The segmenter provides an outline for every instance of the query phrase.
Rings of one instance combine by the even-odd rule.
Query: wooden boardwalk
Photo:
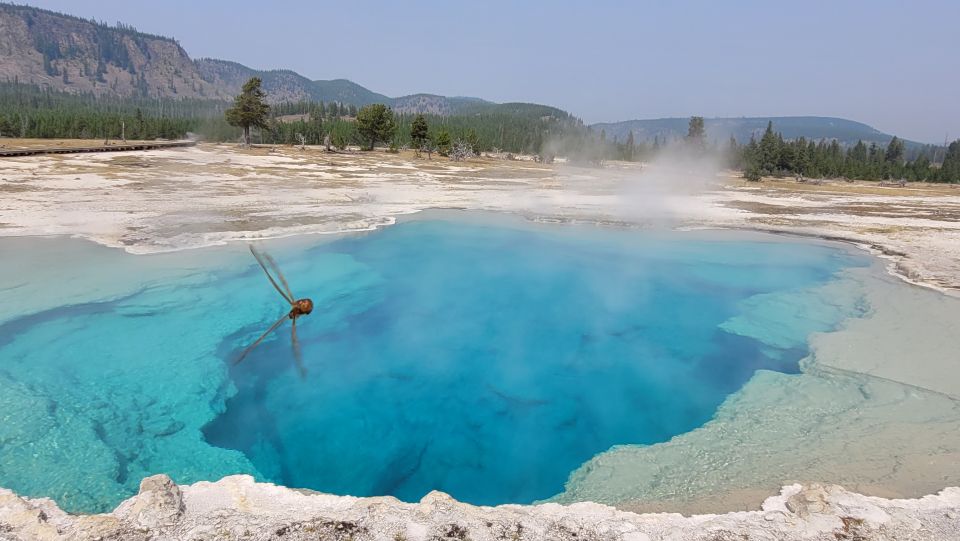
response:
[[[181,147],[191,147],[196,145],[196,141],[159,141],[155,142],[125,143],[84,147],[43,147],[19,149],[0,149],[0,157],[28,156],[35,155],[104,152],[116,152],[146,150]]]

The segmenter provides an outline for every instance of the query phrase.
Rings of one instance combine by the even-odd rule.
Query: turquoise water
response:
[[[141,477],[162,471],[185,483],[239,472],[290,486],[361,496],[390,494],[413,502],[434,488],[474,504],[528,503],[560,492],[571,470],[612,445],[658,443],[706,423],[722,401],[761,369],[796,373],[809,333],[828,330],[861,310],[855,300],[823,299],[816,293],[847,267],[867,265],[867,258],[828,244],[727,233],[642,232],[450,219],[425,219],[331,242],[265,245],[275,256],[298,296],[312,297],[317,309],[298,323],[307,375],[302,379],[294,368],[287,325],[235,367],[229,362],[286,308],[241,246],[165,256],[116,256],[116,252],[90,246],[88,260],[62,266],[63,276],[82,275],[98,258],[113,257],[115,296],[106,288],[97,298],[10,317],[0,327],[0,485],[28,495],[53,497],[68,510],[106,510],[135,492]],[[798,312],[782,318],[786,297]],[[143,268],[171,268],[149,278]],[[0,293],[16,295],[12,284]]]

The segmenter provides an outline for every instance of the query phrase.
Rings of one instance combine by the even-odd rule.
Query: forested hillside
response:
[[[219,100],[97,96],[91,93],[77,94],[51,90],[24,84],[0,83],[0,137],[77,138],[118,139],[123,136],[129,139],[179,138],[191,133],[210,141],[237,141],[241,131],[225,122],[224,113],[230,102]],[[468,114],[426,115],[434,132],[444,131],[451,140],[470,138],[484,150],[496,148],[512,152],[537,153],[547,138],[574,133],[585,135],[587,131],[578,119],[555,108],[529,104],[491,104],[484,102],[468,110]],[[328,102],[299,101],[273,104],[267,128],[256,133],[255,142],[289,144],[300,143],[299,134],[310,144],[320,144],[328,133],[341,145],[360,143],[354,123],[359,106],[334,101]],[[399,113],[396,117],[398,128],[394,143],[399,146],[409,144],[409,126],[414,114]]]
[[[143,33],[123,24],[115,26],[27,6],[0,3],[0,81],[37,85],[54,90],[110,97],[193,99],[227,100],[238,93],[243,83],[252,77],[260,77],[270,102],[274,104],[299,101],[330,102],[359,106],[382,102],[402,113],[422,113],[442,115],[471,114],[479,107],[496,105],[478,98],[448,97],[429,94],[416,94],[393,99],[345,79],[311,80],[293,71],[280,69],[256,70],[235,62],[205,58],[193,61],[177,42],[170,38]]]
[[[0,80],[42,85],[50,88],[108,96],[126,96],[228,99],[231,93],[202,79],[192,60],[176,41],[168,38],[142,33],[130,27],[108,25],[26,6],[0,4]]]
[[[77,94],[47,90],[35,86],[0,82],[0,137],[119,139],[123,134],[129,139],[182,138],[189,132],[195,132],[218,124],[228,103],[222,100],[184,99],[97,96],[91,93]]]
[[[276,70],[258,71],[234,62],[212,59],[199,59],[195,63],[204,80],[225,89],[232,95],[238,93],[242,85],[252,77],[259,77],[263,82],[263,86],[272,103],[303,101],[313,101],[336,102],[360,106],[375,103],[388,103],[391,99],[386,96],[371,91],[346,79],[312,81],[290,70]]]

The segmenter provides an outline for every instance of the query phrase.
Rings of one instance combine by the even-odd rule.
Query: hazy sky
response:
[[[28,4],[113,23],[122,21],[147,32],[176,37],[193,59],[206,56],[236,61],[255,68],[290,68],[312,79],[347,78],[390,97],[419,92],[480,97],[495,101],[529,101],[559,106],[590,122],[691,115],[714,116],[818,115],[850,118],[915,141],[942,142],[946,133],[960,138],[960,1],[730,1],[696,2],[532,1],[328,2],[304,0],[245,1],[165,0],[149,2],[122,0],[26,0]]]

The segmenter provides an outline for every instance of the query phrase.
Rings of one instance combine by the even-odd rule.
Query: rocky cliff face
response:
[[[453,98],[424,94],[393,98],[377,93],[346,79],[311,80],[291,70],[256,70],[235,62],[206,58],[192,60],[174,39],[139,32],[130,27],[106,25],[76,17],[30,7],[0,3],[0,81],[16,82],[39,85],[56,90],[122,97],[141,96],[170,98],[231,99],[250,77],[260,77],[270,102],[314,101],[335,102],[360,106],[375,103],[385,103],[404,113],[454,114],[464,106],[495,105],[475,98]]]
[[[53,89],[93,93],[98,95],[203,98],[227,98],[230,94],[223,88],[203,79],[194,63],[175,40],[141,33],[128,28],[103,26],[86,20],[24,6],[0,4],[0,80],[15,81],[46,86]]]
[[[936,495],[914,500],[891,500],[862,496],[835,486],[787,486],[780,495],[767,498],[761,510],[720,515],[636,514],[593,503],[556,505],[477,507],[457,502],[445,494],[433,492],[414,505],[391,498],[359,498],[325,495],[254,482],[249,476],[231,476],[214,483],[203,482],[181,487],[162,474],[144,479],[138,495],[122,503],[111,513],[99,515],[69,515],[60,510],[50,499],[26,499],[0,488],[0,539],[23,540],[165,539],[400,540],[418,541],[451,540],[610,540],[614,541],[689,540],[888,540],[892,539],[935,540],[960,539],[960,488],[947,489]]]
[[[125,26],[109,26],[80,18],[32,7],[0,3],[0,81],[26,83],[61,91],[123,97],[138,96],[227,100],[236,95],[246,81],[255,76],[260,78],[271,103],[299,101],[332,102],[361,106],[374,103],[384,103],[403,113],[474,114],[480,111],[506,113],[511,109],[476,98],[450,97],[422,94],[393,98],[377,93],[347,79],[311,80],[291,70],[256,70],[235,62],[213,59],[192,60],[174,39],[142,33]],[[543,106],[527,105],[549,110],[562,117],[567,116],[564,112]]]
[[[142,96],[172,98],[229,99],[238,93],[243,83],[253,76],[261,77],[270,102],[310,100],[364,105],[370,103],[390,103],[391,99],[347,80],[312,81],[290,70],[258,71],[234,62],[211,59],[192,60],[174,39],[145,34],[124,26],[112,27],[83,19],[27,6],[0,4],[0,80],[38,85],[57,90],[115,96]]]

